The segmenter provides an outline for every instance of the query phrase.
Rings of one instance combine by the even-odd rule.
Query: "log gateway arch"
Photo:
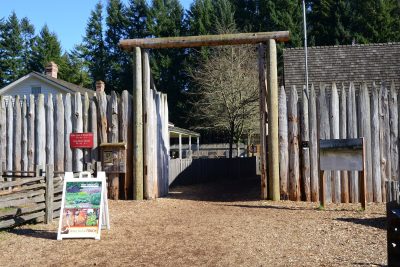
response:
[[[133,95],[134,99],[133,106],[134,119],[133,140],[134,196],[134,200],[143,200],[143,186],[146,186],[147,176],[147,164],[145,161],[146,148],[144,147],[147,129],[146,120],[146,111],[143,107],[147,100],[142,88],[149,88],[142,85],[149,82],[146,77],[148,77],[146,68],[142,69],[142,60],[149,60],[148,49],[185,48],[190,48],[206,46],[213,46],[236,45],[253,44],[258,46],[259,91],[260,111],[260,145],[261,149],[260,153],[261,171],[261,199],[280,200],[279,171],[279,154],[278,125],[278,92],[277,59],[276,42],[285,42],[289,41],[290,35],[288,31],[280,31],[276,32],[242,33],[234,34],[212,35],[196,36],[132,39],[120,40],[119,47],[126,51],[132,52],[135,60]],[[266,148],[268,142],[268,152]],[[267,174],[267,165],[268,167],[268,177]]]

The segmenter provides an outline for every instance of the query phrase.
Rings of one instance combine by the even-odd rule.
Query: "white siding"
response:
[[[21,98],[25,95],[28,97],[32,92],[32,87],[41,87],[41,93],[45,95],[45,102],[47,99],[47,94],[52,93],[54,97],[56,94],[61,93],[66,94],[66,91],[62,90],[59,89],[49,83],[43,81],[35,77],[32,77],[32,76],[22,81],[17,84],[4,93],[4,95],[8,95],[12,96],[19,95],[21,96]]]

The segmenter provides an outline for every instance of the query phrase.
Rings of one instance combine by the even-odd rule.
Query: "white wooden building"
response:
[[[64,94],[71,93],[80,92],[81,94],[88,93],[90,97],[94,95],[96,91],[79,86],[63,80],[58,78],[58,69],[57,65],[52,61],[46,68],[45,75],[37,72],[32,72],[24,76],[4,87],[0,89],[0,95],[7,96],[13,96],[18,95],[22,98],[24,96],[44,94],[46,99],[50,93],[54,96],[60,93]],[[104,82],[103,85],[104,88]]]

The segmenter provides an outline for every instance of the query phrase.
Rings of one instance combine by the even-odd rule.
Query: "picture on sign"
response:
[[[88,133],[90,132],[86,133],[71,133],[70,136],[70,148],[79,148],[86,149],[93,148],[94,144],[94,137],[93,133]]]
[[[76,238],[80,237],[85,238],[100,238],[102,212],[103,204],[104,184],[103,186],[104,180],[100,180],[95,178],[84,178],[80,179],[66,179],[64,186],[60,220],[58,235],[58,239],[67,238]]]

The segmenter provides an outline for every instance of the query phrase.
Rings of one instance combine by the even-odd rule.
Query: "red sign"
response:
[[[94,144],[94,138],[93,133],[71,133],[70,136],[70,148],[93,148]]]

